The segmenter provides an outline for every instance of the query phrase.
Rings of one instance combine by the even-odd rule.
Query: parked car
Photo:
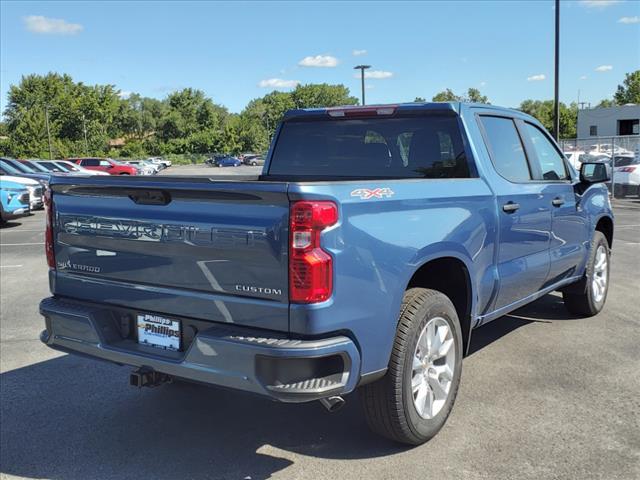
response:
[[[154,163],[141,160],[130,160],[125,162],[128,164],[137,167],[142,175],[153,175],[158,173],[162,168],[159,164],[154,164]]]
[[[43,173],[47,174],[51,176],[56,175],[62,175],[62,173],[53,171],[39,164],[37,160],[31,159],[26,160],[20,159],[22,160],[16,160],[21,164],[26,166],[34,171],[39,173]]]
[[[242,163],[238,158],[230,156],[219,158],[218,158],[214,160],[213,165],[217,167],[237,167],[242,165]]]
[[[588,147],[588,150],[592,153],[605,153],[609,155],[609,156],[614,155],[620,155],[633,154],[633,152],[629,150],[619,146],[615,146],[609,143],[601,143],[599,144],[595,144]]]
[[[624,197],[630,195],[640,196],[640,158],[633,156],[625,156],[623,157],[614,157],[615,165],[613,172],[614,195],[617,197]]]
[[[38,165],[42,166],[53,174],[62,174],[67,175],[73,173],[59,166],[56,162],[48,160],[31,160]]]
[[[29,191],[20,183],[7,180],[6,177],[0,177],[0,221],[3,223],[9,220],[17,218],[29,214],[30,210],[29,203],[30,205]]]
[[[263,165],[265,164],[264,158],[260,155],[246,155],[242,158],[242,162],[246,165],[254,166]]]
[[[71,158],[69,160],[87,169],[106,172],[111,175],[137,175],[138,171],[137,167],[119,162],[109,158],[98,158],[93,157],[89,158]]]
[[[5,174],[5,170],[0,167],[0,178],[3,181],[12,182],[16,184],[20,184],[22,188],[28,190],[30,202],[29,201],[30,210],[42,209],[44,205],[44,187],[36,180],[24,177]]]
[[[56,160],[55,163],[61,168],[67,171],[72,174],[83,175],[95,175],[108,176],[109,174],[105,172],[97,170],[90,170],[83,167],[70,161],[66,160]]]
[[[53,178],[46,247],[52,296],[39,304],[46,325],[40,340],[55,349],[135,367],[129,383],[139,386],[157,386],[173,377],[255,393],[284,403],[318,400],[332,412],[345,403],[344,396],[360,387],[366,419],[374,431],[407,445],[424,443],[440,430],[452,410],[461,377],[462,362],[476,328],[554,291],[561,291],[567,311],[580,316],[593,316],[604,308],[608,289],[613,216],[606,186],[607,170],[603,163],[582,163],[579,176],[568,164],[557,144],[536,119],[519,111],[487,105],[456,103],[415,104],[296,110],[285,115],[262,174],[250,180],[150,177],[132,183],[116,177],[86,178]],[[108,256],[96,252],[108,248]]]
[[[150,157],[146,160],[148,161],[161,166],[163,168],[169,168],[172,164],[173,163],[169,160],[165,159],[162,157]]]
[[[20,162],[19,160],[2,157],[0,160],[0,167],[7,172],[8,175],[21,176],[28,178],[32,178],[39,181],[43,187],[47,187],[51,176],[50,172],[44,173]]]

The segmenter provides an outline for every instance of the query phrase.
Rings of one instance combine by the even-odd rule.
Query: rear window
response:
[[[423,116],[413,117],[294,121],[284,122],[275,146],[268,175],[281,175],[301,177],[390,178],[465,178],[471,176],[457,119],[452,116]]]

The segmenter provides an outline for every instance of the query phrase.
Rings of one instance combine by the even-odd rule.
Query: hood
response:
[[[3,175],[1,178],[3,183],[6,181],[12,182],[27,186],[39,186],[40,184],[39,182],[33,179],[29,178],[14,176]]]
[[[0,177],[0,189],[26,190],[26,186],[22,183],[16,182],[10,180],[6,180],[7,176],[4,176]],[[10,177],[13,178],[17,178],[15,177]]]

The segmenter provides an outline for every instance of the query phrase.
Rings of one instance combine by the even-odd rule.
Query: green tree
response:
[[[483,103],[488,104],[489,102],[488,97],[481,94],[479,90],[475,88],[469,88],[466,95],[459,95],[455,94],[452,90],[447,88],[447,89],[438,93],[432,97],[432,102],[466,102]]]
[[[349,89],[342,84],[336,85],[323,84],[316,84],[298,85],[291,94],[295,108],[309,108],[332,107],[344,105],[355,105],[359,102],[357,98],[349,95]]]
[[[553,118],[554,104],[553,100],[539,101],[541,100],[524,100],[519,107],[520,110],[536,118],[549,132],[553,132]],[[560,138],[575,138],[577,131],[577,103],[572,103],[568,106],[561,102],[559,106],[560,116]]]
[[[625,78],[622,85],[618,85],[617,90],[614,95],[614,100],[618,105],[622,105],[630,103],[636,104],[640,104],[640,69],[633,72],[625,74]]]
[[[426,101],[426,99],[418,96],[417,98],[416,96],[413,102],[416,103],[425,103]]]
[[[608,99],[602,99],[597,106],[597,108],[603,108],[612,107],[616,105],[616,103],[614,100]]]

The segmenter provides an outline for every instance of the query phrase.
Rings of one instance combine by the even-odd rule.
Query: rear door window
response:
[[[354,178],[464,178],[472,176],[466,155],[457,117],[432,115],[405,117],[349,119],[295,120],[284,122],[275,146],[268,175],[275,176]]]
[[[531,173],[523,145],[514,122],[511,118],[491,116],[481,116],[480,119],[486,135],[487,146],[490,152],[490,156],[496,170],[502,177],[512,182],[526,182],[532,179]]]

